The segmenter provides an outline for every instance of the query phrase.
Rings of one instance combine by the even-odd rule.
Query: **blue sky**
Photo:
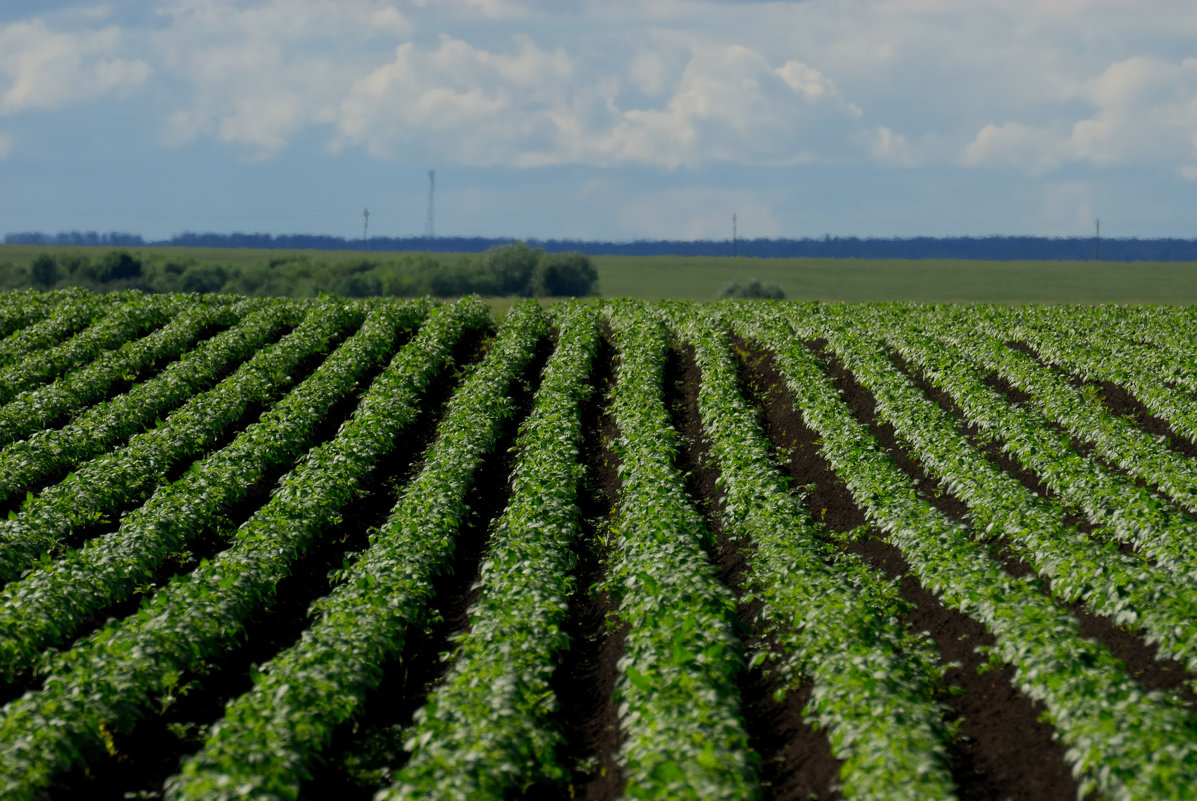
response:
[[[429,169],[437,170],[437,234],[626,240],[730,237],[733,212],[742,237],[973,235],[1089,236],[1098,216],[1108,237],[1197,237],[1197,24],[1190,0],[810,0],[806,2],[689,2],[685,0],[340,0],[113,2],[6,0],[0,6],[0,231],[121,230],[158,238],[187,230],[359,235],[366,206],[372,235],[407,236],[424,232]]]

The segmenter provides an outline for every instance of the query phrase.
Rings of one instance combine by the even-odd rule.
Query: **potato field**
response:
[[[481,300],[303,300],[66,291],[0,293],[0,796],[4,799],[516,799],[1106,799],[1197,799],[1197,312],[1194,308],[610,301],[519,302],[499,321]]]

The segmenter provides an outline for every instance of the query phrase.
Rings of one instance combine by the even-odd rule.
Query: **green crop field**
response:
[[[730,282],[752,279],[779,284],[789,299],[853,302],[900,301],[931,303],[1126,303],[1197,304],[1197,264],[1169,262],[1046,262],[1042,261],[898,260],[779,258],[593,256],[592,260],[597,270],[599,295],[606,298],[673,299],[707,301],[716,299]],[[271,264],[305,264],[308,268],[271,289],[277,294],[316,295],[321,286],[309,273],[335,273],[365,260],[380,264],[424,256],[445,265],[477,258],[477,254],[422,254],[363,251],[310,251],[166,247],[126,248],[149,264],[189,263],[222,266],[232,273]],[[25,270],[40,253],[96,258],[104,249],[0,244],[0,286],[6,271]],[[495,308],[507,309],[512,299],[493,301]]]
[[[9,799],[826,799],[1197,799],[1197,310],[1177,305],[961,305],[603,300],[513,303],[500,320],[483,300],[292,298],[68,290],[0,292],[0,798]],[[602,261],[603,291],[653,296],[666,285]],[[728,274],[715,265],[687,289],[702,298]],[[874,293],[899,292],[905,273]],[[753,263],[744,274],[779,281]]]

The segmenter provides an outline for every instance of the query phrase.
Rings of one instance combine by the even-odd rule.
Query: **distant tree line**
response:
[[[528,240],[529,244],[548,253],[578,252],[593,255],[656,255],[715,256],[774,257],[1020,260],[1197,261],[1197,239],[1142,239],[1128,238],[1095,240],[1091,237],[1054,238],[1027,236],[871,238],[825,236],[821,238],[729,240],[641,240],[626,242],[567,240]],[[366,240],[320,235],[275,235],[259,233],[183,233],[166,240],[148,241],[137,235],[117,232],[100,234],[93,231],[50,234],[32,232],[7,234],[4,242],[11,244],[126,247],[147,246],[179,246],[231,248],[479,253],[514,240],[482,237],[373,237]]]
[[[444,298],[463,295],[549,297],[597,295],[599,277],[589,257],[580,253],[550,253],[522,242],[499,245],[476,255],[464,255],[448,259],[415,252],[389,258],[324,261],[311,254],[280,255],[252,265],[217,264],[180,255],[117,249],[90,256],[81,250],[38,254],[28,266],[0,263],[0,289],[81,286],[101,291],[136,289],[151,292],[232,292],[245,295],[306,297],[326,293],[347,297],[432,295]]]

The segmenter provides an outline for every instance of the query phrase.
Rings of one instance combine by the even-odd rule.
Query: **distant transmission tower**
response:
[[[424,236],[430,239],[435,237],[434,216],[435,182],[435,170],[428,170],[429,188],[426,222]]]
[[[369,213],[368,208],[364,208],[363,213],[363,236],[362,238],[364,243],[368,238],[368,223]]]
[[[738,245],[737,222],[737,214],[733,212],[732,219],[732,244],[733,256],[738,255]]]
[[[1096,218],[1095,248],[1095,259],[1100,260],[1100,218]]]

